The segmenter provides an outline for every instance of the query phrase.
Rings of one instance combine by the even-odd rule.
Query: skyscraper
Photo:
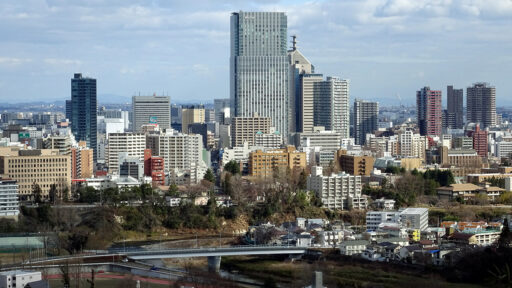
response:
[[[75,73],[73,78],[71,80],[71,129],[76,141],[86,141],[87,146],[93,149],[93,157],[95,161],[97,158],[97,92],[96,79],[86,77],[82,77],[82,73]]]
[[[373,133],[378,127],[378,116],[379,110],[377,102],[372,102],[361,100],[356,100],[354,103],[354,124],[355,140],[356,144],[360,145],[364,145],[366,141],[366,133]]]
[[[140,132],[142,131],[141,127],[144,125],[153,124],[157,124],[162,129],[167,129],[171,127],[170,100],[170,96],[157,96],[155,95],[151,96],[132,96],[133,121],[134,119],[133,128],[134,132]]]
[[[225,124],[224,121],[226,118],[230,118],[230,100],[229,98],[227,99],[214,99],[215,118],[215,122],[222,124]]]
[[[296,132],[313,132],[315,124],[314,120],[315,104],[315,96],[318,96],[319,89],[316,89],[320,86],[316,86],[315,83],[323,81],[323,74],[309,74],[299,74],[299,82],[297,86],[296,107]]]
[[[448,118],[446,123],[448,128],[457,129],[462,129],[464,124],[463,121],[463,89],[453,89],[453,86],[449,85],[451,86],[447,86],[447,118]]]
[[[72,109],[72,101],[70,100],[66,100],[65,103],[65,107],[66,119],[68,119],[68,121],[71,121]]]
[[[289,78],[290,124],[290,132],[313,132],[313,93],[311,81],[315,81],[320,77],[320,82],[323,76],[320,74],[316,74],[316,76],[305,76],[314,73],[314,67],[311,63],[297,48],[297,42],[296,37],[294,34],[292,49],[288,53],[290,67],[289,72]]]
[[[197,123],[205,123],[205,109],[203,105],[189,105],[191,106],[186,106],[182,107],[182,133],[186,134],[190,134],[189,133],[188,129],[190,124]]]
[[[487,83],[476,83],[471,87],[467,87],[467,123],[479,123],[481,128],[484,129],[490,126],[496,125],[496,105],[495,101],[496,97],[496,91],[495,87],[491,86]]]
[[[425,136],[441,136],[442,130],[442,109],[441,105],[442,97],[442,92],[438,90],[430,90],[430,87],[425,87],[418,91],[417,92],[417,115],[418,125],[420,129],[420,135]]]
[[[349,81],[334,77],[327,77],[326,81],[314,82],[314,126],[324,126],[326,130],[331,130],[342,134],[342,138],[349,138],[350,127],[349,114]]]
[[[270,117],[275,128],[287,139],[289,124],[289,113],[290,107],[288,90],[289,64],[286,45],[287,39],[287,16],[281,12],[240,12],[232,13],[231,20],[231,46],[230,69],[230,87],[231,111],[238,117],[250,117],[256,112],[263,117]]]

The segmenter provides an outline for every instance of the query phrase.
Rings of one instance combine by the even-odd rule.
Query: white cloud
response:
[[[24,58],[8,57],[0,57],[0,65],[17,66],[23,64],[32,62],[32,59],[28,58]]]
[[[68,59],[50,58],[45,58],[43,61],[44,63],[52,65],[72,65],[77,66],[82,65],[82,62],[80,60]]]

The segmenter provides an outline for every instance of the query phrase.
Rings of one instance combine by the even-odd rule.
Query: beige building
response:
[[[411,158],[401,158],[400,161],[400,167],[405,169],[408,171],[415,170],[413,169],[418,169],[422,166],[423,160],[420,158],[415,158],[409,157]]]
[[[287,148],[271,150],[266,152],[259,150],[250,153],[249,160],[249,174],[258,177],[265,177],[272,176],[275,170],[286,169],[294,170],[295,169],[305,169],[307,164],[305,152],[298,152],[294,146],[288,146]]]
[[[182,110],[182,133],[188,134],[188,126],[193,123],[205,123],[205,110],[203,106],[199,105],[200,106],[195,106],[183,107]]]
[[[71,153],[71,138],[68,136],[51,136],[43,140],[44,148],[45,149],[57,149],[61,155],[70,155]]]
[[[260,117],[255,113],[253,117],[236,117],[232,118],[231,132],[232,142],[232,147],[240,147],[244,145],[244,142],[247,142],[251,146],[255,146],[255,137],[256,133],[260,132],[266,134],[270,134],[271,121],[271,117]]]
[[[60,155],[58,150],[53,149],[31,150],[20,150],[16,147],[2,147],[0,150],[0,176],[10,178],[17,181],[19,193],[21,199],[28,199],[32,196],[33,184],[38,184],[42,190],[43,199],[49,199],[49,193],[51,185],[55,184],[59,193],[70,187],[71,183],[71,155]]]

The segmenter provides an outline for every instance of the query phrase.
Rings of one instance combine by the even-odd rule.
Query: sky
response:
[[[329,76],[338,76],[351,81],[350,97],[378,101],[384,105],[395,104],[415,104],[415,91],[425,86],[442,91],[445,98],[447,84],[463,89],[475,82],[487,82],[496,87],[498,105],[512,106],[512,0],[361,0],[313,1],[175,0],[162,1],[154,0],[1,0],[0,5],[0,101],[10,103],[64,100],[70,98],[70,80],[77,71],[97,79],[99,103],[130,102],[132,95],[170,95],[172,102],[210,103],[215,98],[229,98],[230,14],[236,11],[263,11],[286,12],[288,19],[288,36],[297,35],[299,49],[315,66],[317,72]]]

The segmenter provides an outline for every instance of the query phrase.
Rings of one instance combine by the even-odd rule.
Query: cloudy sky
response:
[[[313,1],[173,0],[163,1],[153,0],[1,0],[0,5],[0,101],[7,102],[44,101],[63,100],[70,97],[70,79],[76,71],[98,79],[99,102],[128,101],[133,94],[169,94],[174,102],[212,102],[214,98],[229,98],[229,18],[232,11],[285,11],[288,16],[288,33],[298,35],[300,51],[315,65],[317,72],[351,80],[351,98],[377,100],[385,104],[398,103],[400,97],[404,104],[414,104],[415,91],[426,85],[446,92],[446,84],[464,88],[474,82],[484,81],[496,86],[498,105],[512,105],[512,0],[361,0]]]

